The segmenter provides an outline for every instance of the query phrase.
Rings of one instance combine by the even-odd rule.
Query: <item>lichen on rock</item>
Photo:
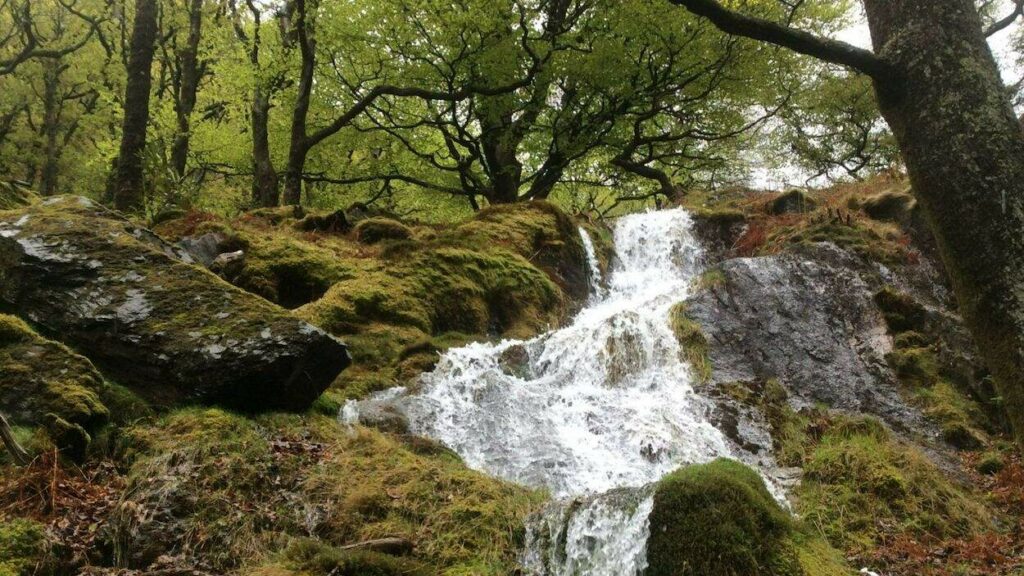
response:
[[[0,302],[35,324],[46,334],[57,334],[91,359],[99,368],[159,406],[187,402],[212,402],[246,409],[305,408],[315,399],[350,361],[343,343],[267,302],[231,286],[210,273],[178,260],[174,249],[152,233],[82,197],[56,196],[21,210],[0,213]]]

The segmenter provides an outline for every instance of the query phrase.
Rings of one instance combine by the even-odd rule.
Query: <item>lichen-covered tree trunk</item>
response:
[[[268,125],[271,106],[269,96],[264,88],[257,85],[254,94],[250,114],[251,127],[253,139],[253,202],[258,207],[274,207],[278,205],[280,199],[278,183],[278,176],[273,166],[270,150]]]
[[[202,72],[199,62],[198,54],[201,35],[203,0],[191,0],[189,11],[189,32],[186,46],[181,55],[181,74],[179,91],[175,106],[177,125],[177,132],[172,147],[171,158],[173,170],[180,177],[185,175],[190,144],[191,116],[196,104],[199,83]]]
[[[982,22],[971,0],[864,0],[876,54],[895,66],[897,77],[892,83],[875,78],[880,106],[899,143],[916,194],[934,232],[963,315],[988,363],[1018,438],[1024,439],[1024,137],[1000,78],[998,69],[984,36]]]
[[[137,0],[135,18],[127,67],[127,74],[121,142],[112,185],[114,204],[117,209],[127,211],[139,211],[144,205],[144,185],[143,154],[149,117],[149,103],[152,80],[151,71],[157,32],[157,0]]]

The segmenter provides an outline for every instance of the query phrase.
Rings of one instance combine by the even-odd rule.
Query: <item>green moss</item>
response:
[[[743,223],[748,220],[748,215],[743,211],[739,209],[726,206],[720,206],[711,208],[704,207],[694,210],[693,214],[695,218],[717,225],[725,226]]]
[[[471,566],[486,566],[479,574],[506,574],[516,566],[525,516],[541,502],[541,496],[467,469],[459,460],[441,452],[417,450],[385,434],[363,428],[350,431],[338,425],[335,418],[312,411],[304,415],[268,414],[253,420],[221,410],[186,409],[164,416],[154,425],[133,427],[124,441],[134,446],[126,502],[113,518],[118,558],[165,552],[152,543],[164,541],[178,553],[200,560],[220,571],[237,569],[241,560],[252,566],[280,565],[282,570],[326,574],[337,568],[342,573],[391,574],[398,569],[435,574]],[[342,552],[340,546],[382,537],[403,537],[417,545],[410,560],[400,561],[374,554]],[[287,544],[316,533],[319,542],[305,541],[302,554],[288,553]],[[160,511],[159,516],[138,515],[139,510]]]
[[[408,240],[413,237],[413,233],[411,229],[397,220],[385,218],[369,218],[358,223],[354,230],[355,237],[361,243],[371,245],[387,240]]]
[[[885,287],[874,295],[873,299],[882,312],[890,330],[894,333],[899,333],[916,331],[920,333],[925,331],[927,322],[927,312],[921,305],[908,295],[900,292],[891,287]]]
[[[856,205],[872,218],[877,220],[892,221],[900,221],[907,217],[916,207],[916,201],[909,191],[890,189],[864,199]]]
[[[818,206],[818,201],[806,191],[798,189],[793,189],[779,195],[768,204],[768,212],[773,215],[779,215],[793,213],[804,213],[813,211]]]
[[[995,475],[1002,471],[1005,467],[1006,463],[1002,455],[997,452],[991,452],[983,455],[978,461],[974,468],[983,475]]]
[[[801,532],[798,526],[773,498],[756,472],[735,461],[720,459],[707,464],[685,467],[665,477],[658,483],[650,516],[651,535],[648,541],[648,575],[732,576],[736,575],[819,576],[851,573],[843,565],[841,558],[821,540]]]
[[[31,576],[38,573],[45,573],[45,566],[50,559],[51,545],[41,524],[30,520],[19,518],[3,518],[0,524],[0,576]]]
[[[804,460],[805,478],[796,491],[798,510],[808,523],[818,528],[832,544],[855,554],[867,553],[878,545],[885,534],[895,532],[917,538],[935,538],[962,537],[983,529],[989,521],[990,514],[974,497],[952,482],[925,456],[913,448],[897,441],[876,421],[869,419],[843,419],[808,450]]]
[[[712,367],[708,352],[708,343],[699,324],[690,319],[687,315],[687,308],[685,303],[679,303],[672,308],[670,312],[671,327],[681,347],[680,352],[681,360],[689,363],[694,374],[699,382],[706,382],[710,380],[712,373]]]
[[[432,573],[424,566],[414,560],[371,552],[345,551],[311,539],[301,539],[292,543],[285,553],[289,565],[313,576],[426,576]]]
[[[90,434],[100,428],[108,419],[110,413],[99,397],[107,389],[103,379],[90,362],[61,344],[43,338],[17,317],[0,314],[0,402],[6,415],[16,423],[45,426],[58,447],[67,449],[73,457],[82,457],[91,439]]]

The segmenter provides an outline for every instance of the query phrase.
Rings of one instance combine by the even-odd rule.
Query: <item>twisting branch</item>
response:
[[[1002,19],[995,22],[988,28],[985,31],[985,36],[990,37],[1007,28],[1015,22],[1020,17],[1024,14],[1024,0],[1014,0],[1014,9],[1011,14],[1008,15]]]
[[[780,46],[829,62],[845,66],[878,80],[891,80],[896,74],[895,68],[890,64],[870,51],[840,41],[824,38],[761,18],[748,16],[726,8],[714,0],[669,0],[675,4],[683,7],[694,14],[708,19],[718,28],[726,33],[762,41]]]

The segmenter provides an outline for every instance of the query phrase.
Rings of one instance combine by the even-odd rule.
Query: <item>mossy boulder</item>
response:
[[[117,381],[128,386],[153,403],[165,405],[196,402],[217,403],[248,410],[277,408],[303,409],[315,400],[350,361],[344,343],[267,302],[230,285],[206,271],[178,260],[172,247],[150,232],[83,197],[65,196],[51,198],[21,210],[0,212],[0,303],[30,320],[45,334],[59,335]]]
[[[585,302],[589,294],[589,273],[585,251],[577,223],[568,215],[553,204],[540,201],[494,206],[481,211],[474,219],[453,230],[439,236],[439,240],[456,242],[462,246],[486,250],[492,247],[500,247],[518,254],[548,274],[570,299],[579,303]]]
[[[813,211],[818,206],[818,201],[806,191],[798,189],[793,189],[779,195],[770,202],[768,206],[768,212],[773,215],[777,215],[797,213],[805,213]]]
[[[909,190],[901,190],[889,189],[863,199],[859,206],[870,217],[876,220],[901,222],[906,220],[916,208],[917,202]]]
[[[772,497],[756,472],[742,464],[731,460],[719,459],[707,464],[688,466],[668,475],[658,483],[654,497],[654,506],[650,515],[650,535],[647,545],[648,568],[645,576],[756,576],[761,575],[786,576],[803,574],[795,549],[790,540],[793,530],[793,521]]]
[[[105,387],[105,383],[90,361],[76,354],[63,345],[41,337],[17,317],[0,314],[0,408],[15,424],[45,427],[58,447],[65,449],[74,457],[82,457],[91,439],[91,435],[107,421],[109,414],[100,397]]]
[[[387,240],[407,240],[413,237],[412,230],[400,222],[396,220],[385,218],[371,218],[361,221],[357,224],[354,230],[356,238],[360,243],[367,244],[375,244]]]

